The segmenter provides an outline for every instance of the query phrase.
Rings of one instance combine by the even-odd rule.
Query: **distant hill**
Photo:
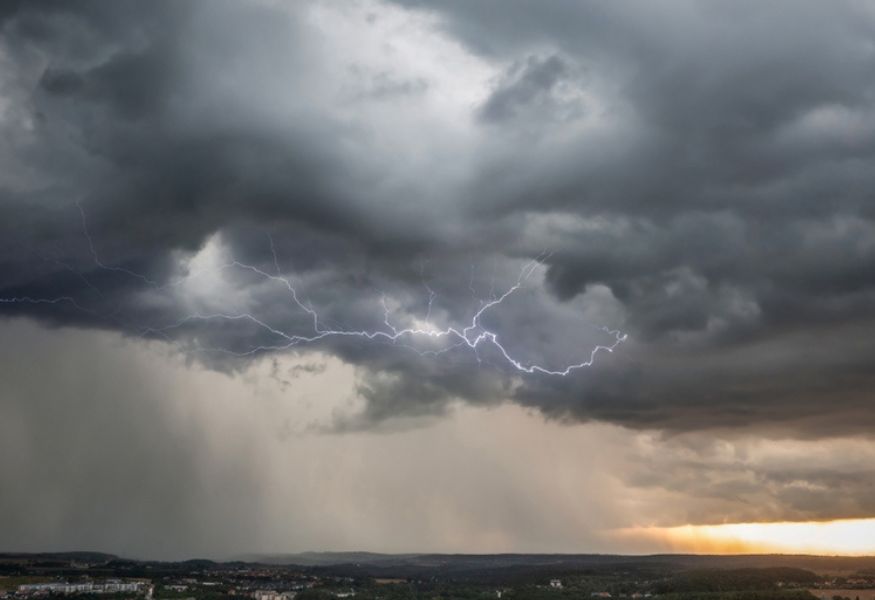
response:
[[[860,564],[869,567],[875,566],[875,557],[763,554],[728,555],[679,554],[629,555],[591,554],[456,554],[422,553],[391,554],[352,551],[348,552],[311,552],[280,554],[253,554],[237,557],[235,561],[269,564],[329,565],[358,563],[365,564],[385,564],[389,563],[431,565],[444,565],[457,563],[530,564],[551,564],[568,562],[596,564],[647,563],[660,563],[667,562],[688,565],[713,565],[721,567],[737,567],[792,566],[796,564],[808,566],[814,565],[842,569],[858,569]]]
[[[0,562],[41,561],[74,561],[94,563],[108,562],[119,558],[114,555],[105,553],[88,551],[68,551],[66,552],[19,553],[6,553],[0,552]]]
[[[305,552],[290,554],[252,554],[229,559],[235,562],[293,566],[366,576],[400,576],[413,577],[437,574],[464,577],[466,573],[485,572],[501,573],[512,570],[520,572],[555,572],[596,570],[607,567],[635,571],[686,571],[700,569],[796,568],[816,572],[875,572],[875,557],[849,557],[802,555],[707,555],[673,554],[643,555],[563,554],[447,554],[425,553],[387,554],[367,552]],[[20,553],[0,553],[0,563],[41,562],[125,563],[133,565],[159,561],[141,561],[125,559],[108,553],[81,551],[68,552]],[[229,563],[197,559],[165,563],[209,568]]]
[[[643,571],[655,570],[682,571],[694,569],[742,569],[785,568],[802,569],[815,572],[855,572],[875,569],[875,557],[845,557],[802,555],[702,555],[667,554],[637,556],[588,554],[385,554],[365,552],[307,552],[296,554],[268,555],[251,555],[239,558],[239,560],[264,564],[325,568],[335,572],[353,575],[425,577],[431,573],[463,575],[467,572],[499,572],[511,570],[524,571],[577,571],[609,567]]]
[[[255,554],[242,556],[234,559],[246,562],[277,565],[325,566],[344,564],[405,564],[423,555],[415,554],[386,554],[367,552],[305,552],[301,553],[270,555]]]

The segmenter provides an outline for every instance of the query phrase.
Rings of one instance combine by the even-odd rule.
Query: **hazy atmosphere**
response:
[[[875,4],[860,1],[594,2],[575,0],[295,1],[120,1],[0,2],[0,379],[0,551],[97,550],[139,558],[231,557],[312,550],[399,552],[792,552],[875,555],[875,45]]]

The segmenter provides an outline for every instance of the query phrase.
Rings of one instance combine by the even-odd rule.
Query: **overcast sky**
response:
[[[614,534],[637,526],[875,517],[875,201],[875,9],[867,2],[586,2],[581,0],[271,1],[120,2],[4,2],[0,6],[0,350],[0,550],[92,549],[167,558],[320,549],[394,551],[659,551],[659,541]],[[299,340],[322,331],[460,330],[471,324],[472,338],[326,336],[311,344]],[[472,322],[475,313],[519,282],[520,288]],[[491,334],[473,351],[465,342],[482,333]]]

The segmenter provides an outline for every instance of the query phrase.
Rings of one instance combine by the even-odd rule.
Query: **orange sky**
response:
[[[617,532],[619,538],[653,544],[667,551],[678,552],[717,553],[794,553],[840,555],[875,555],[875,518],[826,521],[805,522],[741,523],[713,525],[689,525],[674,527],[640,527],[623,529]]]

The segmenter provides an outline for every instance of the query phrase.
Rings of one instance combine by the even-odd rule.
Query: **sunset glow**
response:
[[[849,555],[864,555],[875,554],[875,518],[813,522],[740,523],[713,525],[690,525],[675,527],[644,527],[625,529],[620,532],[620,537],[654,542],[669,551],[711,553],[787,553]]]

